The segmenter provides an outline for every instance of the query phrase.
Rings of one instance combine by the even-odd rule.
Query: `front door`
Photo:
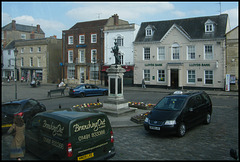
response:
[[[179,76],[178,69],[171,69],[171,88],[178,88],[178,84]]]

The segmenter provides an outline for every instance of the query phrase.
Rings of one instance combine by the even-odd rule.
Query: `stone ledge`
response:
[[[116,116],[116,117],[128,114],[128,113],[132,113],[136,111],[138,109],[136,108],[123,108],[115,110],[113,110],[106,108],[102,107],[104,108],[99,108],[97,111],[103,112],[107,114],[107,115]]]

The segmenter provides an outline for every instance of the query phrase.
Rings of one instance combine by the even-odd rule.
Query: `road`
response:
[[[212,123],[209,125],[200,125],[188,131],[183,138],[179,138],[173,135],[165,134],[164,135],[158,134],[151,134],[145,131],[143,127],[113,128],[114,136],[115,140],[116,154],[111,160],[233,160],[229,155],[230,148],[238,149],[238,96],[210,96],[213,103],[213,108]],[[108,97],[106,96],[99,96],[97,97],[73,98],[68,97],[60,98],[56,98],[48,100],[42,100],[41,102],[45,104],[48,110],[58,108],[59,104],[63,107],[70,107],[74,105],[86,103],[96,102],[98,97],[101,103]],[[124,97],[130,101],[150,103],[156,103],[163,97],[167,95],[166,93],[148,92],[141,92],[125,91]],[[2,159],[4,160],[9,159],[9,145],[10,147],[12,137],[4,135],[2,137]],[[27,160],[36,160],[38,158],[29,153],[26,153],[25,158]]]

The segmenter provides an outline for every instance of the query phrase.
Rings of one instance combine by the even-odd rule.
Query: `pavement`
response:
[[[68,96],[67,92],[68,91],[69,87],[75,87],[77,85],[70,85],[67,87],[67,91],[65,90],[65,95],[61,96],[62,95],[54,95],[51,97],[47,97],[47,92],[51,89],[56,89],[57,84],[42,84],[40,87],[42,88],[34,88],[30,87],[29,83],[23,82],[25,83],[17,82],[17,93],[16,92],[15,87],[15,83],[13,82],[8,83],[2,82],[2,94],[1,101],[3,102],[7,102],[15,99],[15,94],[17,94],[17,99],[20,99],[33,98],[39,101],[44,100],[50,100],[56,98],[63,98]],[[138,124],[130,120],[133,116],[141,114],[150,111],[148,110],[137,109],[135,112],[126,113],[116,117],[116,116],[107,115],[110,121],[113,128],[124,127],[129,127],[142,126],[142,124]],[[140,87],[136,87],[136,86],[132,87],[126,86],[128,87],[124,87],[124,92],[129,91],[136,91],[136,94],[138,91],[145,92],[151,92],[166,93],[166,95],[175,91],[176,91],[176,89],[156,88],[148,88],[148,87],[144,89]],[[208,94],[214,96],[238,96],[238,91],[232,91],[212,90],[203,90]],[[101,86],[99,87],[103,87],[105,86]]]

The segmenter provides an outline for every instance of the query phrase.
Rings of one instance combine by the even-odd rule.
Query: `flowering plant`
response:
[[[129,107],[135,107],[141,109],[151,109],[156,105],[154,104],[150,104],[152,103],[146,104],[143,102],[128,102]]]
[[[79,105],[74,105],[73,108],[99,108],[103,106],[104,105],[100,102],[96,102],[98,103],[86,103]]]

